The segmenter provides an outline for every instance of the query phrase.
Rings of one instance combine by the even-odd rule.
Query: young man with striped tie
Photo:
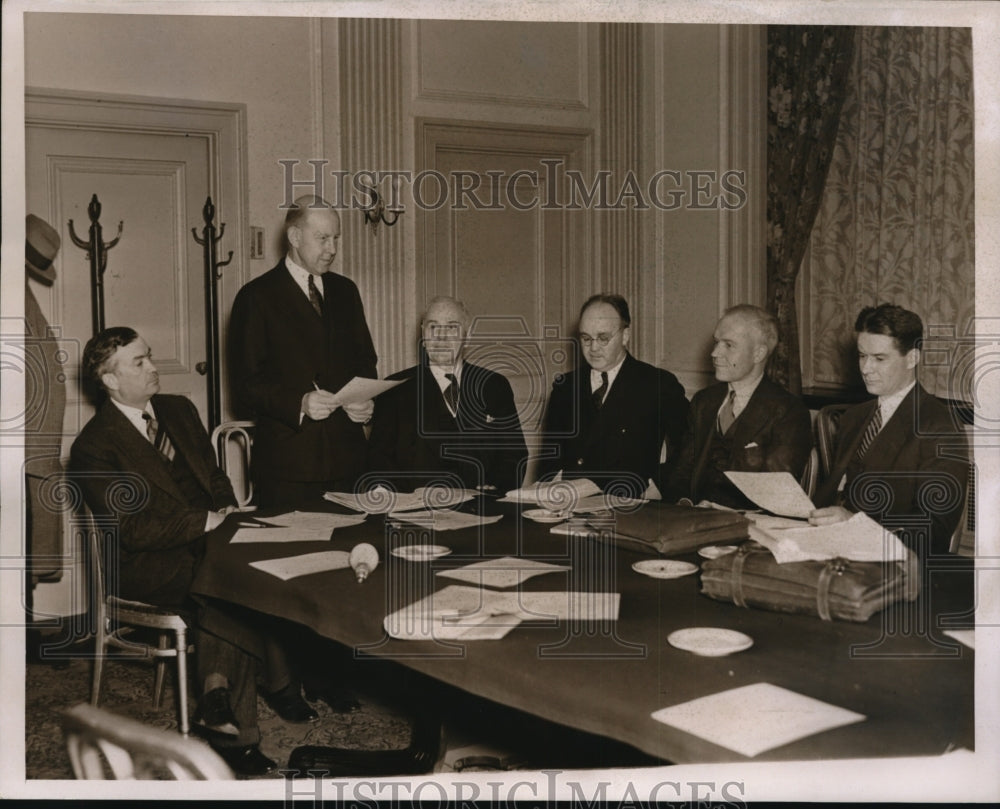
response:
[[[861,510],[899,536],[920,557],[948,553],[951,539],[963,511],[968,474],[968,447],[957,417],[942,403],[922,387],[916,378],[921,352],[923,326],[919,315],[895,305],[885,304],[861,310],[855,325],[860,370],[867,390],[877,398],[845,410],[839,423],[831,473],[818,490],[814,502],[821,507],[811,513],[810,522],[816,526],[845,521]]]

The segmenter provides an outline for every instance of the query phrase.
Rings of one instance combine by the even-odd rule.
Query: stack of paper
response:
[[[476,493],[465,489],[452,489],[448,487],[421,487],[410,493],[395,492],[382,486],[376,486],[366,492],[360,493],[328,492],[323,495],[325,499],[356,511],[368,513],[384,513],[422,509],[441,509],[450,508],[474,498]]]
[[[468,640],[501,638],[523,620],[559,620],[592,621],[617,620],[620,598],[619,593],[562,592],[506,592],[451,585],[385,617],[384,626],[390,637],[411,640]]]
[[[571,569],[566,565],[554,565],[534,560],[505,557],[475,563],[459,568],[440,571],[435,575],[459,580],[488,587],[505,588],[518,585],[530,578],[550,572]]]
[[[514,502],[536,504],[551,511],[558,512],[571,511],[582,499],[600,494],[602,490],[593,482],[585,477],[581,479],[540,482],[524,488],[508,491],[504,498],[500,498],[500,502]]]
[[[456,530],[498,522],[503,515],[485,516],[454,511],[425,510],[419,511],[392,512],[388,516],[392,519],[432,529],[434,531]]]
[[[846,521],[823,526],[806,526],[795,528],[773,528],[765,530],[758,522],[749,526],[750,536],[769,549],[779,563],[840,558],[864,562],[881,562],[906,561],[910,552],[898,537],[862,512],[858,512]]]
[[[827,730],[865,720],[864,715],[823,702],[768,683],[758,683],[725,691],[659,710],[650,715],[654,719],[746,756],[755,756],[763,752]]]

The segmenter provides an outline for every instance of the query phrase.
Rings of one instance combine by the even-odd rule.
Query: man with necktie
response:
[[[281,645],[261,626],[266,621],[216,601],[195,601],[188,592],[204,552],[206,537],[237,507],[230,480],[217,465],[209,439],[193,404],[186,397],[159,394],[160,381],[147,343],[130,327],[111,327],[88,341],[82,359],[82,373],[106,393],[106,398],[72,445],[70,470],[95,518],[115,525],[114,543],[104,548],[105,564],[116,567],[117,595],[194,614],[196,661],[201,698],[194,723],[209,734],[211,743],[238,775],[261,775],[276,767],[260,750],[256,712],[255,657],[266,663],[266,698],[279,715],[291,722],[311,722],[319,717],[301,697],[301,687],[288,668]]]
[[[814,501],[819,507],[808,519],[815,526],[845,521],[861,510],[899,536],[919,556],[946,554],[963,511],[968,475],[968,447],[962,427],[949,409],[921,386],[915,377],[921,356],[923,325],[918,314],[895,305],[885,304],[861,310],[855,325],[859,366],[867,391],[877,398],[845,410],[838,426],[830,476],[821,484]]]
[[[386,478],[400,490],[409,490],[436,480],[459,487],[506,491],[519,486],[523,477],[527,451],[510,383],[504,376],[464,359],[472,319],[462,303],[450,297],[436,297],[430,302],[422,319],[421,363],[388,377],[403,382],[377,398],[369,443],[369,471]]]
[[[663,494],[670,503],[685,497],[695,503],[706,500],[733,508],[749,508],[754,506],[725,476],[725,471],[766,472],[786,471],[799,479],[813,446],[809,411],[800,400],[764,376],[766,364],[778,341],[777,325],[772,315],[755,305],[738,305],[727,310],[716,326],[711,357],[718,382],[696,393],[692,399],[689,423],[676,464],[668,472]]]
[[[635,359],[628,351],[631,322],[628,304],[621,295],[600,293],[588,299],[580,310],[579,341],[584,362],[575,370],[554,380],[545,418],[540,475],[547,478],[561,470],[563,478],[589,478],[607,492],[639,497],[646,492],[650,481],[656,478],[664,446],[668,460],[676,453],[687,421],[688,405],[683,388],[672,373]]]
[[[229,346],[235,399],[242,414],[256,421],[252,461],[257,500],[261,507],[290,508],[318,501],[326,490],[351,490],[364,468],[366,446],[363,425],[372,417],[373,401],[341,406],[334,393],[355,376],[375,378],[377,359],[357,287],[351,280],[331,270],[337,251],[341,228],[338,212],[320,197],[297,198],[284,219],[288,253],[275,268],[246,284],[235,297],[229,329]]]

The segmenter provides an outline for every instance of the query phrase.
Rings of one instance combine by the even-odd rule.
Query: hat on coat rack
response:
[[[44,220],[33,214],[27,214],[26,222],[25,267],[34,279],[47,284],[53,283],[57,279],[53,262],[60,248],[61,240],[57,231]]]

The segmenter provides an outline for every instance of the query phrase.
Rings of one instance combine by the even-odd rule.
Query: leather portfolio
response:
[[[651,501],[633,511],[620,511],[607,518],[593,516],[588,519],[588,527],[604,540],[612,540],[618,545],[642,552],[663,555],[673,555],[689,552],[705,545],[739,542],[748,538],[748,520],[740,513],[733,511],[668,504],[657,501]]]
[[[701,575],[702,593],[714,599],[731,602],[741,607],[755,607],[775,611],[816,615],[825,620],[867,621],[874,613],[897,601],[914,601],[919,594],[920,580],[917,558],[911,554],[902,562],[859,562],[839,558],[823,561],[808,561],[779,564],[768,549],[756,542],[747,541],[734,552],[703,563]]]

